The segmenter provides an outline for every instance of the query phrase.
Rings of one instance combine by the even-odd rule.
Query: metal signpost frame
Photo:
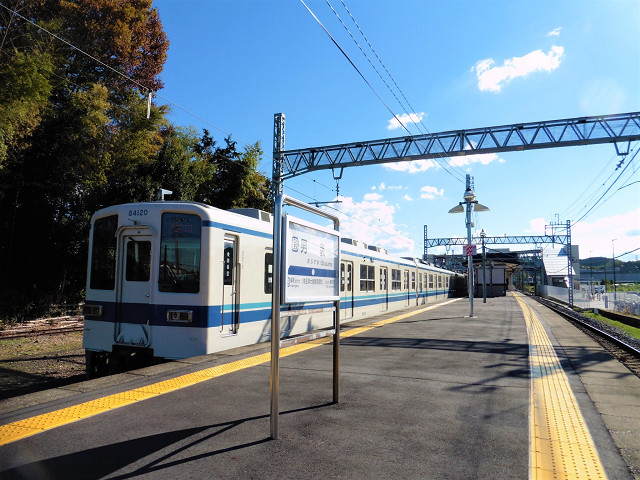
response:
[[[273,256],[273,281],[271,335],[271,367],[270,390],[271,407],[270,414],[270,438],[278,439],[279,394],[279,360],[281,343],[280,332],[281,305],[285,302],[285,297],[289,297],[295,301],[300,301],[301,297],[296,298],[296,294],[286,293],[285,273],[284,269],[286,241],[283,210],[284,205],[292,206],[313,214],[332,219],[334,226],[334,231],[338,233],[333,237],[337,239],[337,253],[334,257],[334,290],[333,294],[325,292],[324,297],[313,295],[312,301],[333,300],[334,320],[333,329],[325,333],[333,335],[333,402],[337,403],[339,399],[339,347],[340,325],[340,250],[339,221],[337,217],[289,196],[280,193],[276,195],[274,207]],[[322,237],[328,237],[330,231],[295,218],[293,222],[304,231],[314,230],[316,235]],[[327,276],[328,265],[318,265],[319,269],[323,269],[322,275]],[[309,338],[317,338],[319,333],[312,333]],[[309,299],[309,291],[305,291],[304,297]],[[316,273],[311,271],[312,276]],[[299,272],[304,274],[309,272]]]

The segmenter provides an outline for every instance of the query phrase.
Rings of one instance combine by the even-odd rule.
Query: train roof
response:
[[[271,233],[273,216],[268,212],[256,209],[250,209],[246,208],[225,210],[199,202],[164,200],[128,203],[109,206],[98,211],[93,215],[92,220],[118,213],[126,212],[125,218],[134,223],[140,220],[141,211],[151,210],[157,214],[160,211],[186,211],[200,214],[203,218],[217,223],[248,227],[263,233]],[[407,266],[418,266],[435,272],[446,273],[452,273],[451,271],[428,264],[421,259],[410,257],[401,257],[390,254],[386,249],[376,246],[367,244],[359,240],[341,237],[341,250],[356,256],[394,263]],[[122,219],[121,224],[127,221]]]

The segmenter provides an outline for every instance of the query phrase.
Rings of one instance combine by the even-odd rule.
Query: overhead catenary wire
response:
[[[576,216],[580,214],[578,213],[582,207],[578,206],[574,209],[573,207],[585,197],[584,203],[586,204],[590,202],[593,197],[594,199],[600,189],[613,174],[613,171],[610,175],[595,191],[590,193],[591,188],[610,167],[614,160],[618,155],[614,153],[586,188],[583,189],[581,194],[577,196],[575,200],[566,208],[560,213],[560,216],[566,218]],[[577,215],[573,214],[577,212]]]
[[[603,198],[611,189],[615,185],[618,180],[624,173],[630,165],[632,165],[640,149],[636,149],[636,151],[616,178],[609,186],[599,199],[591,206],[592,207],[578,219],[572,222],[574,224],[579,222],[589,215],[589,213],[599,206],[600,202]]]
[[[413,136],[413,134],[408,128],[384,101],[379,94],[365,77],[345,51],[338,43],[307,5],[301,0],[307,9],[331,39],[336,46],[343,54],[365,82],[387,109],[398,123],[409,135]],[[409,109],[404,106],[395,93],[381,74],[340,16],[329,1],[330,0],[324,0],[363,55],[401,107],[405,110],[414,110],[408,102]],[[461,174],[454,171],[449,171],[446,162],[441,163],[440,159],[447,159],[446,155],[440,154],[438,157],[434,157],[437,163],[444,168],[447,173],[455,178],[459,181],[463,181],[464,177],[464,173]],[[406,96],[400,91],[406,101]],[[420,123],[426,127],[420,118]],[[361,33],[364,37],[362,30],[358,27]],[[461,176],[457,178],[456,173]],[[349,13],[354,22],[353,16]],[[368,41],[368,45],[373,49]],[[380,62],[379,56],[376,54]],[[394,81],[397,88],[397,83]],[[346,7],[343,1],[343,5]],[[385,70],[388,72],[385,66]]]
[[[408,99],[389,70],[384,63],[347,6],[344,0],[340,0],[343,6],[362,37],[395,87],[406,103],[406,107],[397,97],[395,93],[391,88],[370,59],[364,51],[351,32],[329,2],[329,0],[325,0],[341,23],[380,78],[387,87],[401,107],[409,112],[413,112],[417,117],[419,121],[414,123],[421,133],[432,134]],[[454,169],[458,169],[461,176],[460,180],[464,181],[466,174],[459,166],[449,162],[448,165]],[[443,152],[440,156],[435,158],[438,163],[440,158],[445,160],[450,158]],[[421,124],[423,129],[419,128]],[[447,167],[441,164],[446,169]]]
[[[300,1],[308,11],[339,50],[375,95],[378,99],[391,114],[394,118],[409,135],[413,135],[406,126],[382,98],[349,56],[314,13],[303,0]],[[447,169],[445,169],[446,172],[460,182],[462,180]]]

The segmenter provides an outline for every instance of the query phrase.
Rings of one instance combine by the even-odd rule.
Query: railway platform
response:
[[[531,299],[514,294],[474,302],[474,318],[468,318],[469,306],[467,299],[448,300],[349,324],[342,331],[340,350],[340,401],[332,404],[332,348],[326,339],[284,348],[280,362],[280,408],[278,440],[270,440],[269,346],[264,344],[166,364],[6,400],[0,402],[0,479],[124,479],[128,478],[305,479],[328,478],[371,479],[510,479],[579,478],[640,479],[640,380],[566,320]]]

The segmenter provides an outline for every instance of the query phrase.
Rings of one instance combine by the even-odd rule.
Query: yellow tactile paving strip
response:
[[[259,365],[270,361],[271,353],[266,353],[209,368],[146,386],[101,398],[55,411],[0,426],[0,445],[4,445],[26,437],[114,409],[122,407],[136,402],[167,393],[240,370]],[[373,323],[367,326],[354,328],[340,333],[342,338],[359,334],[371,329],[407,318],[452,302],[458,299],[456,299],[434,305]],[[332,337],[325,337],[320,339],[284,348],[280,350],[280,357],[285,357],[332,342]]]
[[[523,301],[520,294],[514,294],[523,312],[526,321],[530,350],[531,392],[530,409],[530,480],[558,479],[567,480],[606,479],[606,475],[591,437],[555,351],[538,317],[531,307]]]

